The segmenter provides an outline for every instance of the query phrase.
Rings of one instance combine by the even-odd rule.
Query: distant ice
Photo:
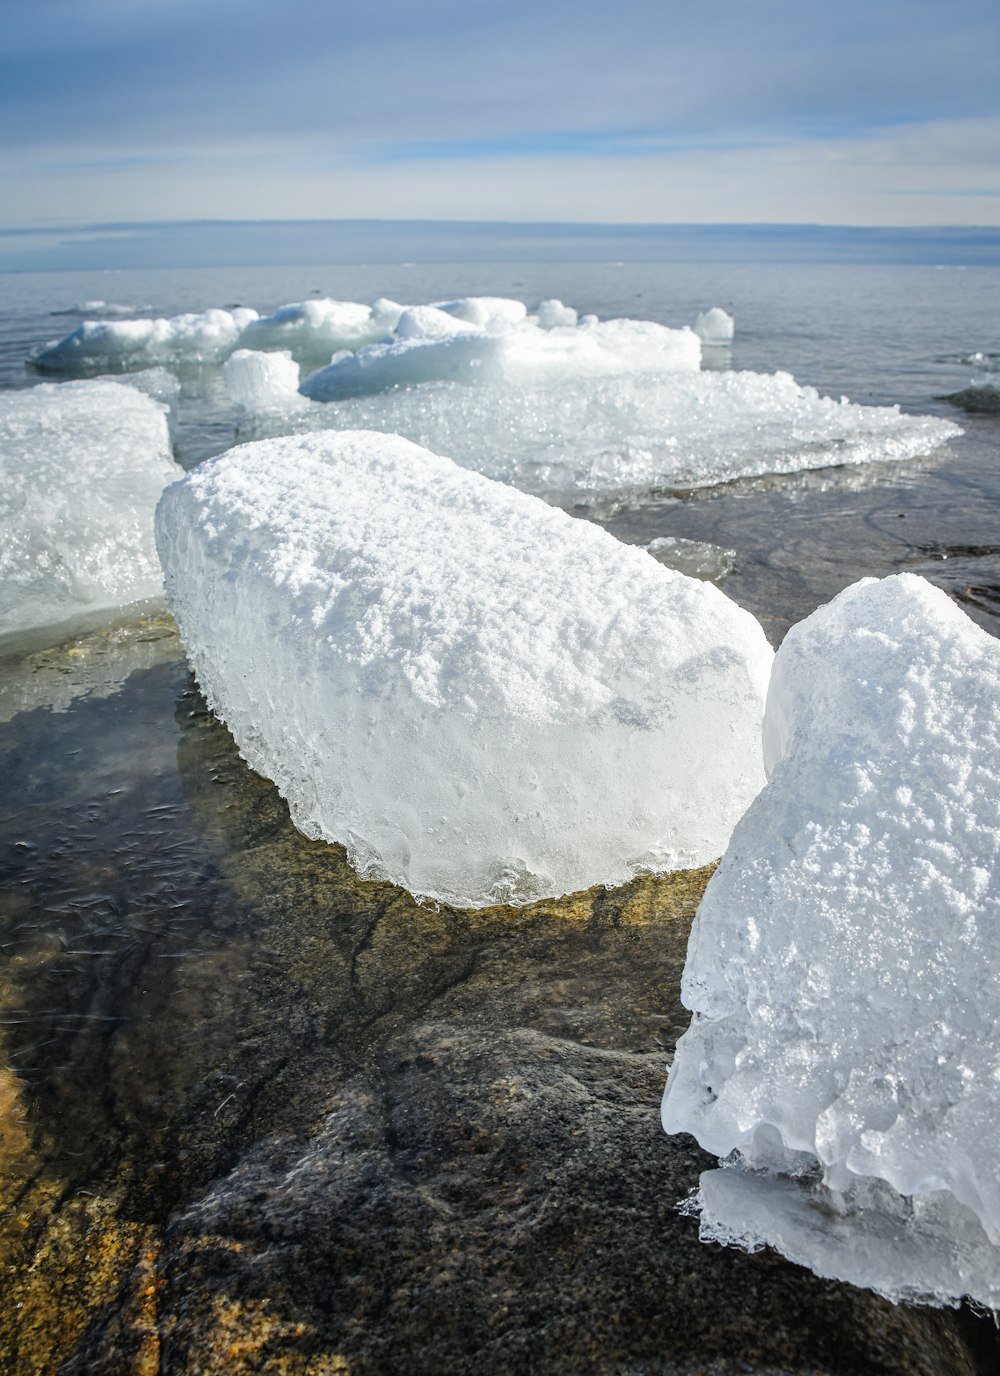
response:
[[[764,753],[770,781],[737,827],[695,919],[681,994],[694,1016],[671,1068],[662,1111],[666,1130],[691,1132],[705,1149],[765,1176],[702,1177],[705,1235],[773,1246],[822,1273],[878,1289],[885,1296],[953,1303],[965,1293],[987,1305],[1000,1306],[1000,1050],[996,1034],[1000,975],[1000,643],[978,627],[940,590],[912,574],[856,584],[791,631],[775,658],[764,724]],[[797,1185],[772,1186],[774,1176],[800,1178]]]
[[[181,475],[172,459],[164,405],[134,388],[109,381],[44,384],[25,391],[0,393],[0,583],[5,591],[0,613],[0,643],[6,651],[46,633],[97,623],[114,609],[162,595],[162,577],[153,540],[153,512],[163,486]]]
[[[63,340],[46,346],[32,357],[33,366],[43,371],[65,373],[89,373],[119,371],[161,365],[220,363],[234,348],[245,326],[257,317],[256,311],[241,307],[231,311],[212,308],[202,312],[184,314],[167,319],[103,320],[83,322]]]
[[[726,311],[718,307],[714,307],[698,315],[693,330],[706,345],[730,345],[734,336],[734,319]]]
[[[156,523],[168,594],[201,687],[254,768],[274,779],[305,834],[343,842],[362,874],[392,879],[420,895],[473,907],[620,882],[641,868],[665,869],[703,863],[720,853],[736,820],[761,785],[760,721],[772,653],[757,622],[712,585],[671,573],[641,550],[521,493],[473,474],[398,437],[367,432],[289,437],[239,447],[197,468],[163,494]]]

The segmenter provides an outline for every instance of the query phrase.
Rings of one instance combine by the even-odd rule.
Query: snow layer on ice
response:
[[[0,635],[7,649],[41,628],[66,628],[100,619],[98,614],[162,594],[162,577],[153,539],[153,513],[162,488],[182,472],[171,458],[165,406],[134,388],[109,381],[43,384],[28,390],[0,394],[0,583],[5,591],[0,613]]]
[[[72,373],[125,370],[163,364],[219,363],[235,346],[245,326],[257,317],[257,312],[244,307],[230,311],[213,308],[202,312],[182,314],[171,318],[84,321],[66,338],[43,349],[31,359],[34,366],[44,371]]]
[[[991,1305],[1000,1299],[1000,1046],[996,1035],[1000,968],[1000,643],[976,626],[943,592],[911,574],[856,584],[791,631],[775,659],[764,725],[764,753],[770,781],[739,824],[696,917],[681,990],[694,1019],[679,1044],[662,1106],[667,1131],[687,1131],[721,1159],[736,1151],[746,1166],[774,1172],[817,1172],[858,1238],[858,1268],[841,1259],[837,1273],[850,1281],[862,1275],[880,1197],[868,1185],[881,1182],[902,1199],[890,1227],[904,1230],[875,1287],[896,1298],[921,1293],[949,1302],[965,1291]],[[795,1256],[827,1274],[825,1231],[815,1210],[796,1236]],[[941,1283],[936,1246],[960,1249],[952,1288]],[[761,1235],[785,1248],[778,1227]],[[976,1246],[965,1248],[971,1218]],[[913,1214],[913,1230],[898,1221]]]
[[[526,347],[516,368],[507,369],[502,347],[517,355],[518,338],[467,334],[439,340],[436,349],[417,348],[405,354],[399,344],[362,352],[324,372],[338,375],[343,392],[401,380],[403,363],[413,383],[370,395],[342,396],[335,405],[301,408],[297,401],[288,404],[299,413],[290,423],[301,428],[376,429],[403,435],[470,468],[528,491],[549,495],[694,488],[758,475],[913,458],[962,432],[943,418],[903,414],[897,407],[863,406],[827,398],[784,373],[769,375],[746,372],[649,373],[639,347],[630,363],[619,353],[620,373],[610,376],[587,371],[582,354],[559,342],[567,337],[556,330],[556,350],[540,368],[529,364],[540,352]],[[464,380],[485,378],[475,386],[440,379],[446,360]],[[425,359],[430,380],[417,384],[417,359]],[[246,394],[240,398],[250,411],[266,409]]]
[[[758,623],[713,586],[668,571],[644,552],[513,489],[488,481],[397,437],[367,432],[291,437],[241,446],[191,472],[162,496],[156,525],[170,602],[202,688],[254,768],[274,779],[306,835],[344,842],[361,873],[392,879],[420,895],[474,907],[622,881],[641,867],[664,869],[706,862],[722,851],[732,827],[763,781],[759,726],[772,653]]]

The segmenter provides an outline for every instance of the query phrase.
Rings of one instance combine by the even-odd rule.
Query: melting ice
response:
[[[641,867],[663,869],[706,862],[720,853],[736,820],[763,782],[759,729],[772,653],[757,622],[716,588],[665,569],[648,554],[523,493],[481,477],[396,436],[366,432],[288,437],[241,446],[193,471],[165,493],[158,509],[158,542],[171,603],[202,689],[254,768],[276,780],[301,831],[345,844],[360,872],[398,882],[418,894],[473,907],[623,881]]]
[[[182,473],[172,460],[165,405],[133,387],[107,381],[42,384],[27,391],[0,393],[0,583],[6,592],[0,612],[0,638],[7,647],[37,628],[63,629],[94,620],[98,614],[162,594],[162,577],[153,539],[153,511],[163,487]],[[172,380],[163,375],[141,380],[146,387],[162,394]]]
[[[919,577],[901,576],[856,584],[791,631],[775,658],[763,729],[769,783],[739,824],[696,916],[681,993],[695,1017],[677,1048],[662,1107],[666,1130],[689,1132],[731,1168],[701,1177],[702,1234],[755,1247],[767,1242],[818,1272],[875,1288],[889,1297],[954,1302],[963,1295],[1000,1307],[1000,1050],[996,1020],[1000,941],[1000,643],[972,623],[944,593]]]

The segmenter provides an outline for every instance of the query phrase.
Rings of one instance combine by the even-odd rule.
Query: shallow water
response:
[[[691,1225],[675,1218],[672,1205],[696,1182],[706,1158],[662,1138],[655,1121],[665,1061],[686,1018],[676,996],[689,919],[708,874],[653,880],[525,909],[466,914],[417,908],[399,889],[357,881],[339,849],[300,838],[274,790],[247,769],[193,686],[171,621],[161,615],[0,663],[0,751],[5,789],[0,811],[1,1267],[17,1290],[5,1319],[15,1370],[189,1370],[199,1340],[213,1370],[231,1369],[234,1342],[276,1361],[308,1332],[313,1354],[290,1370],[357,1370],[392,1369],[400,1350],[372,1347],[371,1333],[395,1323],[401,1342],[426,1342],[402,1289],[419,1286],[397,1249],[430,1247],[436,1322],[445,1335],[473,1311],[485,1334],[521,1327],[553,1370],[579,1370],[587,1352],[543,1332],[530,1295],[566,1255],[583,1271],[607,1247],[607,1278],[586,1270],[594,1304],[579,1341],[607,1346],[614,1312],[628,1353],[664,1351],[694,1282],[755,1290],[772,1332],[763,1341],[770,1360],[835,1370],[837,1343],[866,1332],[851,1369],[875,1371],[876,1333],[902,1321],[778,1262],[701,1260]],[[784,370],[832,395],[948,416],[964,425],[963,437],[917,461],[776,477],[680,495],[648,492],[575,509],[633,544],[672,534],[736,551],[726,591],[760,618],[771,640],[857,577],[910,570],[941,584],[986,629],[1000,634],[1000,417],[964,414],[939,398],[968,384],[975,371],[960,359],[996,349],[1000,270],[807,266],[461,264],[432,266],[6,276],[0,319],[0,388],[33,385],[26,354],[74,325],[62,312],[85,299],[151,305],[156,315],[242,302],[263,311],[310,294],[426,300],[468,293],[562,298],[583,310],[684,324],[713,304],[736,315],[737,339],[714,366]],[[284,1218],[269,1217],[270,1246],[247,1223],[290,1171],[307,1181],[318,1160],[337,1160],[359,1218],[392,1246],[339,1272],[331,1237],[349,1247],[314,1180],[302,1208],[324,1244],[322,1274],[355,1297],[320,1314],[317,1300],[281,1292],[277,1329],[262,1320],[249,1259],[266,1274],[273,1254],[308,1288]],[[520,1134],[537,1156],[515,1168],[551,1193],[560,1225],[524,1222],[523,1249],[498,1262],[500,1299],[488,1299],[491,1250],[518,1206],[504,1195],[486,1242],[472,1201],[490,1191],[472,1169],[477,1150],[507,1180]],[[176,428],[177,457],[187,467],[233,443],[238,421],[217,369],[185,370]],[[918,1370],[937,1371],[956,1339],[929,1327],[893,1331]],[[615,1080],[632,1084],[641,1110],[627,1164],[618,1165],[612,1099]],[[678,1289],[673,1302],[643,1281],[632,1313],[615,1297],[630,1284],[630,1246]],[[737,1323],[719,1336],[700,1326],[677,1361],[749,1350]],[[559,1163],[571,1162],[576,1196],[597,1201],[574,1242],[572,1196],[560,1193]],[[619,1190],[655,1195],[640,1223],[621,1225]],[[790,1305],[828,1316],[791,1340],[779,1330]],[[362,1160],[393,1179],[395,1205],[351,1174]],[[558,1063],[592,1098],[581,1108],[541,1068]],[[323,1135],[339,1113],[355,1154],[346,1165]],[[449,1144],[452,1195],[430,1169],[437,1139]],[[437,1369],[467,1370],[449,1336]],[[459,1103],[449,1056],[471,1087]],[[498,1348],[484,1369],[502,1370],[513,1348]],[[500,1120],[483,1115],[506,1094]],[[413,1086],[426,1069],[428,1099]]]

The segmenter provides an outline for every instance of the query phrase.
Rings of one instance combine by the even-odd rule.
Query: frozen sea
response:
[[[22,273],[0,275],[0,391],[19,390],[62,379],[35,371],[29,358],[88,318],[133,319],[248,306],[261,314],[312,298],[420,303],[474,296],[516,297],[530,307],[553,297],[602,320],[626,317],[679,327],[720,306],[736,320],[732,346],[706,350],[702,367],[713,372],[787,373],[825,397],[952,421],[962,432],[903,460],[815,465],[696,486],[669,483],[551,494],[551,499],[630,544],[694,541],[719,551],[701,556],[732,598],[759,618],[773,646],[798,621],[862,576],[915,571],[941,586],[987,631],[1000,635],[1000,414],[946,399],[995,379],[1000,362],[1000,267],[921,264],[658,262],[460,262]],[[146,1113],[168,1139],[172,1105],[189,1104],[200,1051],[185,1041],[171,1070],[142,1062],[135,1001],[140,984],[173,981],[190,1039],[200,1023],[242,1036],[237,1015],[220,1011],[206,991],[213,979],[244,978],[254,926],[272,917],[260,887],[242,890],[239,923],[221,897],[232,857],[248,854],[261,821],[253,806],[223,801],[246,765],[223,751],[198,699],[170,619],[155,611],[0,661],[0,754],[6,786],[0,804],[0,946],[8,962],[0,1000],[1,1061],[13,1067],[7,1091],[34,1105],[38,1127],[25,1178],[42,1167],[89,1191],[116,1134],[134,1132]],[[173,367],[181,387],[172,422],[174,457],[185,470],[245,439],[280,432],[289,420],[249,417],[231,402],[220,366],[186,363]],[[135,1057],[148,1088],[123,1108],[108,1102],[108,1064]],[[222,1123],[239,1085],[236,1071],[208,1106]]]

